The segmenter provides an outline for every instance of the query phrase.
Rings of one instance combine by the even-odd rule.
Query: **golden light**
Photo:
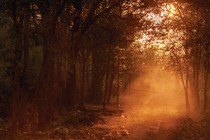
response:
[[[160,13],[156,13],[152,11],[153,12],[147,13],[146,18],[146,20],[152,21],[154,24],[161,24],[164,19],[167,18],[175,18],[176,13],[177,15],[177,10],[174,4],[170,3],[167,3],[163,4],[160,8]]]
[[[177,11],[174,5],[172,4],[164,4],[161,9],[162,9],[161,16],[164,17],[162,16],[174,17],[175,14],[176,16]]]
[[[130,126],[134,125],[137,123],[149,123],[155,120],[162,122],[167,122],[168,127],[173,127],[175,122],[174,119],[180,116],[185,115],[185,103],[183,91],[181,87],[180,82],[177,77],[166,70],[161,69],[161,67],[153,65],[148,68],[149,73],[146,73],[134,81],[131,86],[131,90],[132,94],[126,95],[128,96],[123,97],[122,101],[125,107],[127,107],[128,112],[125,115],[128,120]]]
[[[169,16],[171,17],[175,15],[176,13],[176,9],[173,4],[169,4],[168,6],[169,12]]]
[[[146,14],[144,18],[146,19],[144,20],[150,21],[154,27],[156,26],[158,27],[163,24],[165,24],[162,22],[164,22],[166,18],[174,19],[176,18],[177,10],[174,4],[170,3],[164,3],[160,8],[160,13],[155,13],[157,12],[152,11]],[[137,34],[136,41],[143,46],[145,46],[141,44],[149,43],[147,42],[153,38],[155,37],[151,34],[154,34],[158,32],[163,32],[168,35],[166,36],[171,36],[171,34],[173,39],[173,37],[175,32],[171,29],[168,31],[165,29],[160,29],[151,27],[147,29],[146,33]],[[156,40],[149,44],[152,44],[158,48],[163,49],[166,45],[163,39],[159,39],[157,38]],[[139,37],[140,35],[140,39]]]
[[[169,58],[171,54],[169,53],[168,49],[173,48],[177,54],[182,55],[183,51],[177,48],[182,48],[183,44],[183,39],[185,35],[183,31],[174,29],[170,24],[179,19],[177,15],[179,11],[176,8],[176,4],[172,3],[168,3],[160,6],[158,10],[152,10],[145,14],[144,20],[149,21],[150,24],[145,26],[145,30],[139,32],[136,37],[136,43],[140,46],[142,50],[150,48],[152,49],[148,51],[155,52],[150,54],[155,55],[155,61],[149,62],[150,60],[146,61],[143,65],[147,65],[147,70],[137,79],[130,86],[130,91],[133,95],[130,94],[126,96],[121,100],[126,107],[128,111],[125,115],[129,121],[128,125],[135,125],[135,123],[140,122],[143,124],[146,122],[152,122],[153,120],[157,120],[164,123],[167,119],[167,124],[175,127],[175,119],[180,116],[184,116],[186,112],[185,111],[185,102],[184,91],[181,83],[178,76],[173,74],[165,68],[167,60],[164,58]]]

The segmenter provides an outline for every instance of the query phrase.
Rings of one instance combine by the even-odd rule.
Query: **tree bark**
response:
[[[186,103],[186,108],[188,112],[190,110],[189,97],[189,66],[185,66],[187,67],[186,70],[186,89],[185,93]]]
[[[208,94],[208,84],[209,80],[208,82],[209,76],[210,62],[210,56],[208,52],[209,52],[208,46],[206,46],[205,51],[206,53],[204,67],[205,67],[204,80],[204,106],[203,110],[206,111],[208,107],[209,102],[208,104],[208,97],[209,99]]]
[[[105,89],[103,99],[103,110],[106,110],[106,106],[107,102],[108,94],[109,82],[108,84],[110,72],[110,63],[109,65],[110,61],[110,56],[108,56],[107,65],[106,73],[105,84]]]
[[[113,87],[114,75],[112,72],[111,75],[109,83],[109,89],[108,94],[107,103],[110,104],[111,96],[113,91]]]

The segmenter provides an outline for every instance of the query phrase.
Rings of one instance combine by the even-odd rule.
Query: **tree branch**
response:
[[[186,28],[193,36],[194,38],[196,35],[192,30],[187,22],[182,15],[182,14],[179,8],[176,8],[179,10],[177,10],[178,12],[178,17],[180,17],[181,21],[182,21]],[[178,7],[178,5],[176,6]]]
[[[85,31],[86,33],[86,31],[90,25],[91,23],[91,21],[97,8],[98,8],[98,5],[104,0],[97,0],[93,5],[91,9],[90,9],[87,17],[84,23],[84,25],[81,31],[82,35]]]
[[[104,10],[94,17],[93,16],[93,15],[87,19],[87,20],[82,30],[82,33],[85,33],[89,27],[89,25],[90,27],[92,23],[93,23],[98,19],[104,14],[108,12],[112,9],[120,4],[123,0],[118,0],[118,1],[114,3],[110,6]],[[94,11],[95,13],[96,8]]]

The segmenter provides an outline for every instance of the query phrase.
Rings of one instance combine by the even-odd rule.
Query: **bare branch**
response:
[[[95,21],[99,18],[104,14],[108,12],[114,8],[115,7],[119,5],[123,0],[121,2],[120,0],[114,3],[109,7],[107,8],[103,11],[94,17],[93,21]]]
[[[181,20],[185,26],[188,31],[195,37],[196,35],[190,27],[189,24],[182,15],[181,11],[178,7],[178,6],[177,4],[178,18],[179,16]]]
[[[104,14],[108,12],[114,8],[115,7],[119,5],[123,0],[118,0],[118,1],[114,3],[110,6],[104,10],[94,17],[93,18],[94,14],[94,13],[92,13],[91,17],[87,18],[86,23],[85,22],[84,26],[82,30],[82,33],[86,32],[89,27],[89,25],[90,27],[92,23],[93,23],[98,19]],[[95,12],[96,9],[93,11],[94,12]],[[97,8],[98,7],[93,7],[96,8]]]
[[[95,4],[94,2],[92,7],[89,11],[89,13],[84,23],[84,25],[81,31],[83,33],[87,30],[91,22],[95,12],[99,5],[103,0],[99,0],[95,2]]]

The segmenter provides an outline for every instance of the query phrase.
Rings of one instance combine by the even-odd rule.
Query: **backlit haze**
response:
[[[133,82],[128,90],[126,95],[122,99],[122,106],[126,108],[129,111],[125,115],[127,114],[127,118],[130,120],[128,125],[132,126],[136,123],[141,123],[154,121],[161,122],[167,122],[168,127],[172,127],[175,125],[173,120],[176,118],[185,114],[185,100],[183,88],[179,80],[176,76],[157,66],[151,66],[146,73],[140,76]]]

